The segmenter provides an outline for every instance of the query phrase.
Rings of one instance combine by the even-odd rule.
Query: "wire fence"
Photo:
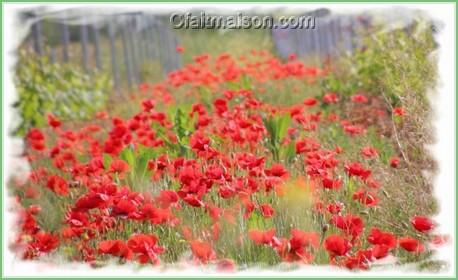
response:
[[[125,88],[132,89],[149,78],[144,74],[145,69],[160,68],[164,75],[181,67],[182,63],[181,54],[176,51],[178,44],[178,37],[171,28],[168,18],[145,12],[115,13],[111,11],[105,14],[99,11],[67,10],[43,13],[38,11],[26,12],[22,15],[31,23],[31,31],[27,41],[32,47],[35,53],[41,56],[48,56],[51,62],[67,63],[71,62],[79,64],[87,72],[98,70],[103,70],[111,75],[115,91],[119,93]],[[271,37],[278,55],[283,58],[287,58],[291,53],[301,57],[315,58],[322,62],[353,51],[362,46],[362,35],[360,31],[368,30],[371,24],[370,16],[358,15],[332,14],[326,9],[319,9],[305,14],[315,18],[314,29],[301,28],[272,29]]]
[[[350,53],[362,46],[362,36],[360,36],[360,32],[367,30],[371,22],[369,17],[349,15],[339,15],[331,14],[325,10],[318,10],[307,14],[316,18],[314,28],[306,29],[294,29],[290,28],[282,29],[272,29],[272,37],[278,54],[283,58],[287,58],[290,54],[294,54],[300,57],[316,58],[321,61],[339,56],[346,53]]]
[[[24,13],[25,18],[31,23],[31,30],[28,42],[36,54],[42,56],[48,56],[52,63],[60,62],[65,63],[74,62],[80,64],[84,71],[104,70],[111,74],[115,91],[119,93],[125,87],[132,89],[144,80],[142,72],[148,63],[157,63],[164,74],[179,68],[182,64],[180,54],[176,52],[179,40],[162,18],[154,15],[140,12],[103,15],[92,15],[82,12],[65,10],[61,12],[48,14],[30,13]]]

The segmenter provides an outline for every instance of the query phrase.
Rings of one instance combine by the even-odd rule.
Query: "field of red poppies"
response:
[[[407,162],[396,137],[390,127],[394,125],[401,131],[411,116],[408,106],[391,107],[369,92],[356,91],[349,95],[326,90],[321,83],[335,71],[329,64],[319,68],[306,65],[293,56],[287,61],[281,61],[266,51],[254,51],[238,58],[224,53],[215,57],[201,55],[157,84],[141,84],[139,91],[123,104],[137,111],[128,117],[118,115],[116,109],[97,113],[93,121],[82,123],[66,123],[49,113],[47,127],[31,129],[26,136],[27,157],[32,169],[27,181],[13,179],[12,188],[20,211],[17,234],[11,247],[24,259],[66,260],[100,266],[112,262],[155,266],[206,265],[221,271],[235,271],[255,266],[292,265],[331,265],[356,270],[365,270],[377,266],[428,261],[437,246],[447,242],[447,238],[434,232],[436,222],[429,218],[432,207],[409,175],[415,162]]]

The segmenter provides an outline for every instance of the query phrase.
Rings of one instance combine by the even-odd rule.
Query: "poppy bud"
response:
[[[324,224],[322,228],[322,232],[324,233],[327,232],[328,228],[329,230],[329,225],[328,224]]]

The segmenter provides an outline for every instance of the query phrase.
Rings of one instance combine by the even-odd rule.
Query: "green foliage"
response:
[[[348,96],[353,94],[358,90],[362,90],[370,94],[384,96],[391,105],[398,105],[402,99],[409,95],[414,95],[426,104],[426,90],[434,84],[436,77],[435,60],[430,56],[435,47],[431,25],[428,21],[418,21],[408,28],[388,31],[376,28],[363,41],[364,48],[338,62],[338,71],[324,80],[323,85],[328,90],[337,92],[342,95]]]
[[[187,142],[190,134],[192,133],[193,129],[193,123],[192,123],[190,118],[185,114],[181,108],[177,108],[174,118],[174,129],[176,133],[177,137],[177,141],[179,153],[181,155],[186,155],[189,149],[188,144]]]
[[[27,57],[25,53],[21,53],[16,72],[16,78],[15,82],[18,93],[18,100],[13,106],[19,111],[22,121],[14,130],[14,135],[23,135],[32,127],[39,127],[46,124],[46,115],[50,112],[62,120],[83,120],[91,118],[93,114],[104,107],[107,99],[107,95],[110,90],[110,79],[104,74],[96,72],[89,74],[84,73],[83,71],[68,64],[53,64],[49,62],[47,58]]]
[[[263,118],[264,125],[267,130],[269,135],[269,139],[268,146],[272,153],[273,157],[275,161],[279,161],[282,147],[281,148],[282,141],[286,135],[290,124],[291,119],[289,115],[276,115],[269,118]],[[290,151],[290,147],[286,146],[286,151],[288,151]],[[288,152],[288,156],[290,153]]]
[[[163,148],[154,148],[138,145],[135,150],[132,146],[125,147],[119,154],[119,158],[129,164],[130,169],[129,174],[129,179],[132,186],[136,185],[135,183],[140,180],[144,180],[149,173],[148,170],[148,160],[156,159],[159,154],[163,152]],[[114,158],[108,154],[103,154],[103,161],[105,169],[109,169],[110,165]]]

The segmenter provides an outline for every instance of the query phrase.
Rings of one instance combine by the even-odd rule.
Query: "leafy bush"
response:
[[[16,71],[16,78],[15,82],[18,95],[18,101],[13,105],[19,112],[22,119],[20,123],[14,130],[14,135],[24,135],[30,128],[43,126],[46,122],[46,116],[49,112],[63,120],[81,120],[88,119],[96,112],[104,107],[106,102],[111,82],[107,75],[99,72],[95,72],[88,74],[70,64],[51,64],[46,57],[40,58],[35,57],[31,58],[22,52]]]
[[[414,94],[416,98],[421,98],[422,103],[426,103],[426,91],[436,83],[436,61],[430,56],[435,47],[431,23],[424,21],[419,21],[406,28],[401,28],[388,31],[375,27],[370,36],[366,36],[363,41],[363,48],[351,55],[339,61],[337,68],[341,70],[332,74],[324,81],[324,85],[327,89],[347,95],[351,95],[358,90],[363,90],[376,96],[380,95],[385,97],[392,105],[399,105],[400,100],[410,94]]]

